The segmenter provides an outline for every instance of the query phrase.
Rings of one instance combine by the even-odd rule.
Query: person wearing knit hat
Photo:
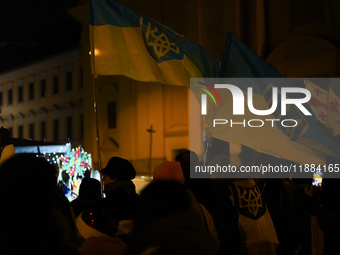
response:
[[[79,246],[78,251],[81,255],[98,254],[115,254],[119,255],[124,254],[127,248],[126,244],[118,238],[115,235],[118,229],[119,219],[115,218],[110,212],[110,208],[100,205],[102,206],[94,206],[86,210],[79,215],[76,220],[76,225],[79,233],[81,237],[86,240]]]
[[[177,181],[183,184],[185,180],[181,166],[182,165],[178,162],[174,161],[164,161],[164,162],[156,167],[153,174],[153,180],[172,180]]]

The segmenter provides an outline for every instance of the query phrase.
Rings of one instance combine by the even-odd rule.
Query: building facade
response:
[[[53,142],[68,142],[69,140],[76,146],[82,143],[83,135],[82,120],[83,116],[82,105],[82,93],[83,88],[82,73],[82,58],[80,49],[76,49],[60,54],[20,67],[1,73],[0,74],[0,105],[2,112],[0,119],[0,125],[8,129],[13,137],[19,138]]]

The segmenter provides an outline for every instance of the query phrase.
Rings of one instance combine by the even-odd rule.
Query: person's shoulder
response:
[[[15,149],[13,144],[9,144],[4,147],[3,148],[0,152],[0,165],[2,165],[4,161],[5,161],[14,156],[15,154]]]

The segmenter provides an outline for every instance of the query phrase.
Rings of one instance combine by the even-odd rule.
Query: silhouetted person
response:
[[[136,192],[135,186],[132,180],[136,177],[136,172],[133,166],[128,160],[118,157],[112,157],[109,161],[105,168],[101,170],[102,177],[104,184],[104,192],[106,196],[104,199],[99,200],[94,204],[103,203],[111,207],[113,216],[118,218],[120,222],[117,233],[116,235],[127,243],[130,237],[132,230],[133,221],[136,216],[136,208],[139,196]]]
[[[71,206],[72,206],[76,217],[83,211],[87,209],[96,201],[102,198],[101,193],[101,185],[99,181],[93,178],[84,178],[81,183],[79,189],[79,197],[71,202]]]
[[[76,221],[76,225],[80,235],[83,240],[78,249],[79,253],[82,255],[122,255],[126,252],[127,246],[123,241],[115,236],[118,230],[119,221],[118,218],[114,217],[110,211],[109,207],[105,206],[105,204],[101,204],[98,206],[93,206],[88,209],[84,211],[77,217]]]
[[[54,167],[44,159],[30,154],[17,154],[4,162],[0,169],[0,175],[2,179],[2,183],[0,186],[0,201],[1,205],[0,216],[2,222],[0,225],[0,254],[21,254],[31,252],[37,254],[56,254],[62,251],[66,254],[75,254],[76,242],[76,232],[70,209],[66,199],[65,200],[58,195],[56,172]]]
[[[198,215],[191,206],[190,198],[186,190],[180,182],[176,181],[168,181],[161,180],[157,181],[153,181],[146,187],[142,190],[138,210],[135,233],[128,254],[155,254],[200,254],[216,254],[219,246],[215,238],[205,231]]]
[[[197,155],[195,152],[188,150],[182,150],[176,155],[175,160],[180,162],[183,172],[185,178],[184,185],[186,187],[192,192],[198,202],[202,204],[209,212],[213,218],[216,228],[218,237],[221,243],[220,254],[238,254],[240,250],[242,242],[237,223],[238,219],[238,213],[234,208],[228,195],[225,195],[220,186],[208,176],[207,178],[190,178],[190,171],[194,171],[195,167],[201,164]]]

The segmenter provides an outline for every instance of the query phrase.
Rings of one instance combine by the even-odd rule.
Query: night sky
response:
[[[44,31],[47,27],[61,22],[69,17],[66,10],[77,5],[78,0],[33,0],[29,1],[21,0],[1,0],[0,17],[0,29],[1,33],[0,38],[3,41],[12,41],[21,40],[26,36]]]
[[[0,72],[8,70],[43,58],[52,55],[71,49],[78,46],[80,38],[81,24],[70,16],[66,11],[78,4],[78,0],[34,0],[30,1],[20,0],[1,0],[0,17]]]

